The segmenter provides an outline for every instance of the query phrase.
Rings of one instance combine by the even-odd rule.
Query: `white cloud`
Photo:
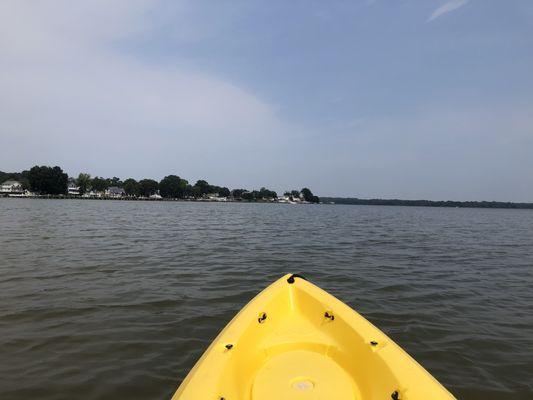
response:
[[[173,58],[175,65],[163,65],[140,59],[117,50],[121,40],[141,37],[152,28],[147,17],[152,7],[152,1],[40,2],[21,2],[16,0],[0,2],[0,147],[11,151],[3,154],[1,168],[14,170],[31,167],[34,163],[60,164],[71,174],[84,170],[97,174],[141,177],[151,175],[156,178],[168,173],[179,173],[189,177],[220,178],[225,167],[233,169],[232,163],[252,163],[249,174],[250,181],[266,167],[267,158],[257,155],[268,149],[269,143],[283,143],[283,135],[289,131],[289,126],[277,117],[275,108],[244,88],[215,76],[180,67],[179,56]],[[272,141],[272,135],[281,138]]]
[[[466,5],[469,1],[470,0],[451,0],[441,6],[434,11],[430,16],[427,21],[428,22],[432,21],[446,14],[456,10]]]

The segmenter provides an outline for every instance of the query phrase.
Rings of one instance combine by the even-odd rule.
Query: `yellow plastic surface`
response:
[[[388,400],[396,398],[400,400],[430,400],[453,399],[455,398],[422,367],[382,332],[345,304],[306,280],[295,278],[292,284],[287,281],[291,275],[286,275],[265,289],[243,308],[216,338],[187,376],[173,396],[173,400],[314,400],[322,399],[349,400]]]

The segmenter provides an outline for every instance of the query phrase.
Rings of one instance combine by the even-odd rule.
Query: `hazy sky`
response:
[[[0,9],[0,170],[18,171],[36,164],[61,165],[71,176],[83,171],[96,175],[159,179],[168,174],[177,174],[192,181],[203,178],[219,186],[255,188],[266,186],[279,191],[307,186],[317,194],[363,197],[533,201],[533,0],[499,0],[209,1],[45,1],[1,0]]]

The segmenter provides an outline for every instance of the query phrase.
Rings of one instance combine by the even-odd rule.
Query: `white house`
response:
[[[225,197],[219,197],[219,195],[217,194],[211,194],[207,196],[207,199],[211,201],[223,202],[227,201],[227,198]]]
[[[4,182],[3,182],[0,187],[0,192],[3,193],[23,193],[24,191],[21,182],[13,180],[8,180]]]
[[[73,196],[79,196],[80,194],[79,187],[75,185],[71,184],[68,187],[67,191],[68,195]]]

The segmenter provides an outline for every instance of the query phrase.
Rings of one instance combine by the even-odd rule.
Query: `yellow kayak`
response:
[[[178,388],[172,400],[294,400],[319,399],[426,400],[455,399],[452,395],[421,366],[381,331],[364,318],[342,302],[298,275],[286,275],[265,289],[244,307],[215,339]]]

